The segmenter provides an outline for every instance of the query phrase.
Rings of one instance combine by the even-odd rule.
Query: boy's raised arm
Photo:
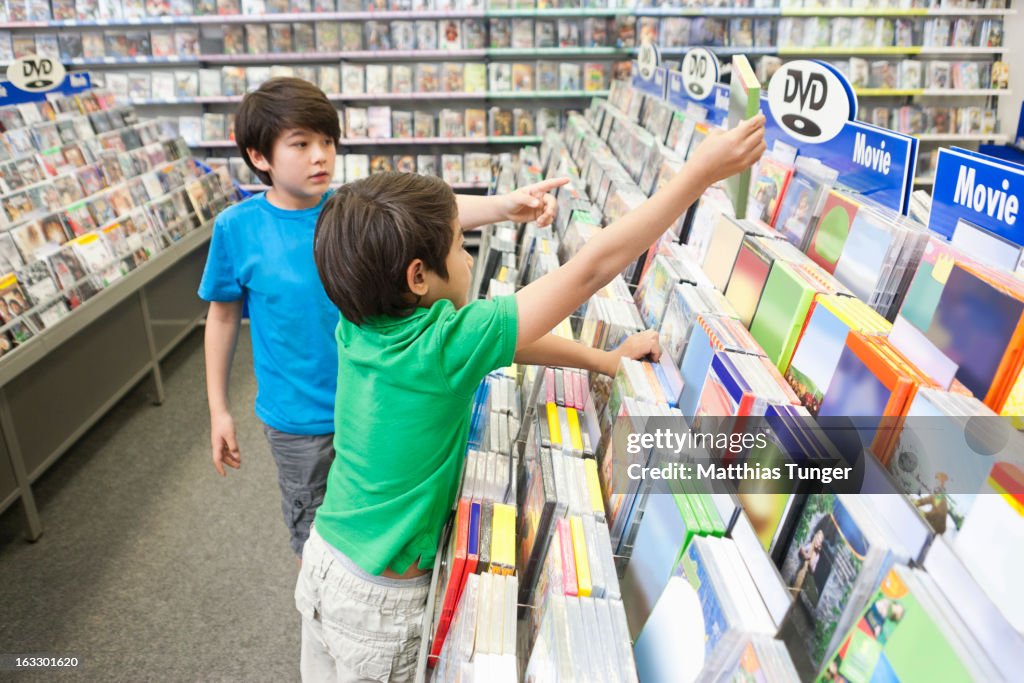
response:
[[[648,357],[656,362],[660,356],[658,333],[652,329],[629,336],[619,347],[612,351],[606,351],[589,347],[585,344],[551,334],[547,334],[529,345],[518,350],[515,355],[515,362],[525,364],[578,368],[601,373],[610,376],[615,376],[620,358],[625,357],[637,360]]]
[[[595,234],[574,257],[560,268],[540,278],[517,292],[518,324],[517,349],[523,349],[547,333],[641,254],[713,183],[750,167],[764,153],[764,117],[760,114],[727,132],[710,134],[679,173],[663,188],[640,206]]]

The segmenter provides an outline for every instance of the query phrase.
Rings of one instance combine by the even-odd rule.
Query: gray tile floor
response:
[[[84,669],[74,674],[0,672],[0,680],[179,681],[298,681],[299,621],[291,596],[297,571],[283,525],[274,466],[251,405],[255,394],[248,329],[243,327],[232,376],[232,403],[243,461],[242,469],[222,480],[211,467],[201,330],[191,335],[165,362],[166,403],[153,407],[148,381],[136,388],[37,482],[34,489],[45,530],[38,543],[23,541],[20,502],[0,516],[0,653],[75,654],[83,659]]]

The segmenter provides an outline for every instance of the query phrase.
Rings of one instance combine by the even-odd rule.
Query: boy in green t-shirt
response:
[[[339,349],[338,392],[335,411],[335,460],[328,475],[327,492],[306,545],[296,591],[296,605],[303,617],[301,670],[304,680],[412,680],[430,575],[442,526],[453,504],[467,442],[474,391],[487,373],[515,362],[580,367],[613,374],[621,355],[636,357],[658,352],[654,333],[637,334],[613,354],[606,354],[548,333],[650,246],[710,184],[750,167],[765,150],[762,115],[728,132],[709,136],[676,177],[646,203],[598,232],[571,261],[510,296],[468,302],[472,261],[464,248],[454,195],[440,179],[408,174],[380,174],[342,187],[323,207],[314,239],[314,259],[326,292],[342,313],[336,334]]]

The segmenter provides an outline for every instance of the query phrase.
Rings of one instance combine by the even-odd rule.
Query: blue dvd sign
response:
[[[762,110],[766,117],[766,141],[770,149],[777,140],[798,148],[800,156],[814,158],[839,172],[838,180],[841,185],[856,191],[889,208],[905,214],[908,210],[914,172],[917,160],[918,142],[916,138],[857,121],[847,121],[836,135],[829,141],[819,144],[802,143],[793,137],[774,119],[766,100],[762,99]]]
[[[651,77],[644,77],[645,70],[640,67],[637,62],[634,62],[633,69],[633,78],[632,85],[638,90],[648,95],[665,99],[668,72],[665,67],[655,67],[649,72]]]
[[[1021,202],[1024,197],[1024,168],[1006,161],[956,148],[948,149],[942,148],[938,154],[931,212],[929,218],[929,229],[949,239],[953,234],[958,220],[963,219],[1019,245],[1024,245],[1024,222],[1020,218]]]
[[[5,106],[45,100],[48,92],[33,92],[16,87],[14,83],[3,80],[0,84],[0,106]],[[67,73],[60,84],[48,91],[69,95],[86,90],[91,89],[91,79],[88,73],[83,72]]]

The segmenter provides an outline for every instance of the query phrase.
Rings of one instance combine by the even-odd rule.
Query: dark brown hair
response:
[[[255,168],[247,150],[254,149],[270,161],[274,144],[285,130],[300,129],[308,130],[328,136],[337,142],[341,136],[338,112],[321,89],[299,78],[283,77],[267,80],[256,90],[245,95],[235,115],[235,138],[242,157],[251,170],[266,184],[272,184],[270,174]]]
[[[387,171],[343,186],[325,203],[318,220],[314,240],[314,258],[324,290],[346,319],[360,326],[369,316],[406,316],[416,308],[417,300],[409,290],[406,273],[409,263],[416,259],[422,259],[427,268],[443,278],[448,279],[446,260],[453,241],[452,225],[457,216],[455,194],[439,177]]]

